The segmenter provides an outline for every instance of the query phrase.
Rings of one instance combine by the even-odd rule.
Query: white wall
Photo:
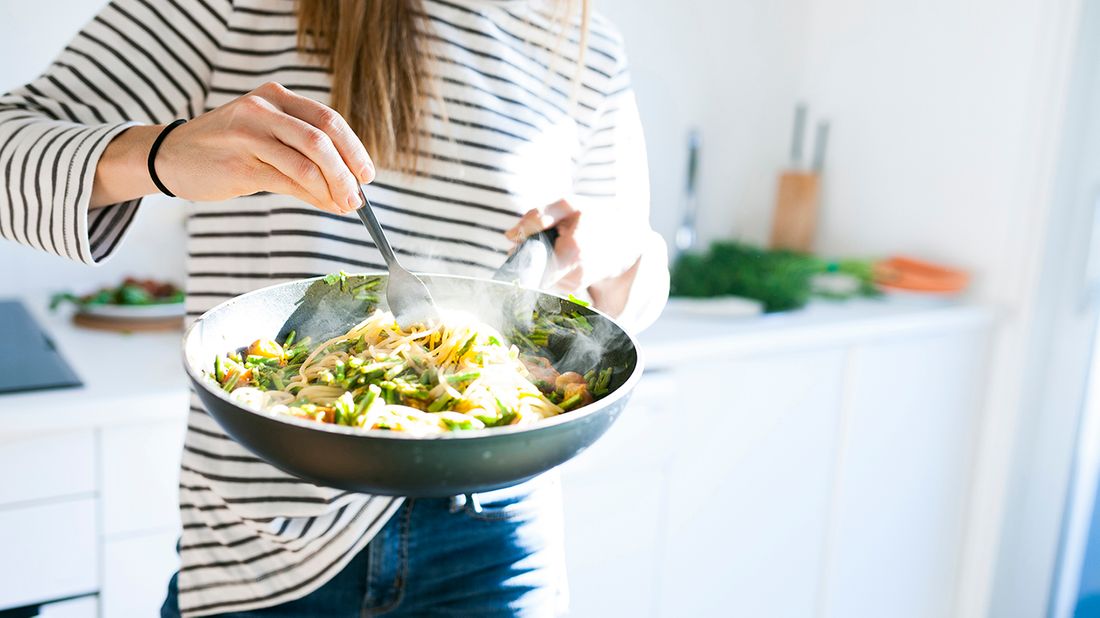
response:
[[[824,193],[824,212],[819,247],[826,252],[885,254],[903,252],[945,261],[974,271],[980,296],[1002,300],[1008,295],[995,280],[1011,260],[1021,223],[1025,185],[1033,181],[1027,154],[1033,146],[1031,89],[1037,80],[1036,26],[1052,3],[1030,0],[1007,3],[996,0],[925,0],[814,0],[809,7],[803,91],[816,110],[834,121]]]
[[[65,290],[84,292],[101,285],[116,283],[123,275],[154,276],[182,283],[184,272],[184,214],[178,203],[156,197],[147,199],[138,215],[127,242],[122,244],[113,258],[95,269],[81,265],[0,239],[0,297]],[[37,77],[71,38],[106,3],[101,0],[37,0],[33,2],[0,2],[0,59],[0,92],[5,92]]]
[[[683,0],[676,2],[653,0],[595,0],[595,6],[617,24],[625,36],[634,84],[645,129],[652,184],[652,219],[656,229],[670,239],[680,221],[686,173],[687,133],[693,125],[701,130],[702,145],[699,175],[700,233],[703,241],[735,235],[763,241],[769,228],[777,172],[787,160],[793,111],[803,67],[805,16],[810,0]]]
[[[1022,530],[1002,527],[1006,514],[1021,508],[1020,495],[1009,490],[1030,464],[1018,465],[1041,422],[1031,396],[1040,375],[1028,361],[1035,352],[1036,313],[1048,302],[1039,292],[1039,267],[1044,248],[1071,47],[1075,33],[1075,0],[923,0],[812,0],[808,6],[802,90],[812,107],[833,121],[818,248],[827,254],[911,254],[965,267],[975,275],[972,299],[998,307],[1001,317],[981,433],[973,445],[976,466],[957,472],[971,478],[969,518],[955,616],[1043,616],[1055,546],[1051,539],[1005,554],[1001,548]]]

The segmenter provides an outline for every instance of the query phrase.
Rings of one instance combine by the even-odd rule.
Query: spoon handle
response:
[[[401,267],[374,212],[371,204],[360,186],[359,191],[363,204],[356,212],[365,226],[387,265],[390,270]]]

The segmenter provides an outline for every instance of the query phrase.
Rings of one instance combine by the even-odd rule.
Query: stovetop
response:
[[[15,300],[0,300],[0,394],[47,389],[79,387],[83,383],[56,349],[53,342],[37,323],[23,304]]]

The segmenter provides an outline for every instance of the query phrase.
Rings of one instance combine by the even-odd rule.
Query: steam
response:
[[[475,316],[479,320],[494,327],[508,338],[514,333],[529,334],[536,326],[549,332],[547,349],[551,361],[559,371],[573,371],[581,373],[610,366],[613,360],[621,361],[621,354],[630,344],[624,332],[609,320],[559,298],[513,284],[494,284],[474,279],[426,276],[426,282],[431,290],[438,306],[444,313],[459,312]],[[552,316],[575,311],[581,315],[582,324],[586,322],[592,327],[586,330],[569,323],[563,324],[546,320],[535,321],[533,316]]]
[[[529,333],[534,326],[532,315],[554,315],[579,311],[592,327],[588,332],[566,325],[540,322],[540,326],[549,330],[550,359],[560,371],[574,371],[581,373],[609,366],[610,359],[622,359],[630,341],[617,326],[605,319],[553,296],[547,296],[533,290],[541,285],[551,262],[553,241],[540,233],[520,244],[494,277],[500,284],[489,284],[482,268],[452,261],[453,253],[445,242],[416,241],[415,253],[399,256],[405,266],[418,273],[440,273],[444,276],[423,275],[437,307],[444,315],[454,312],[469,314],[494,327],[510,339],[515,332]],[[464,279],[454,274],[477,272],[480,279]],[[383,223],[393,214],[382,210]]]
[[[613,389],[627,378],[633,365],[629,337],[611,321],[569,301],[514,284],[443,275],[424,275],[441,315],[463,320],[454,314],[464,314],[493,327],[523,350],[545,357],[561,372],[573,371],[583,375],[592,370],[612,369],[611,385]],[[333,283],[318,281],[309,286],[280,330],[278,337],[283,339],[293,329],[300,338],[308,336],[317,342],[342,334],[365,318],[375,305],[385,306],[384,277],[368,276],[347,276]],[[531,350],[522,339],[526,336],[537,349]]]

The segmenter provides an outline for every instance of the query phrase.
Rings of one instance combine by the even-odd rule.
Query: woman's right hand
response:
[[[198,201],[218,201],[265,191],[294,196],[320,209],[340,215],[360,207],[359,184],[372,182],[376,169],[360,140],[339,113],[313,100],[294,93],[275,83],[267,83],[247,94],[179,126],[166,137],[157,154],[154,166],[162,183],[180,198]],[[91,207],[107,205],[157,192],[147,171],[146,160],[149,148],[163,126],[129,128],[110,143],[97,168]]]

